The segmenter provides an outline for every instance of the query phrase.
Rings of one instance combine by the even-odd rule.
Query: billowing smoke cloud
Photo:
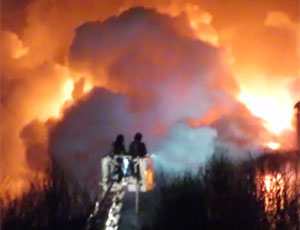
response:
[[[77,33],[70,51],[72,63],[76,66],[89,66],[92,73],[94,82],[105,82],[105,86],[114,91],[123,92],[131,98],[131,108],[135,113],[144,114],[144,124],[150,123],[152,128],[156,128],[153,124],[171,125],[182,119],[188,119],[194,117],[200,118],[217,104],[230,104],[233,100],[226,92],[227,84],[221,85],[216,81],[228,82],[230,86],[234,84],[232,78],[223,68],[220,62],[222,51],[200,41],[196,41],[184,36],[175,28],[176,20],[164,15],[157,14],[152,10],[146,10],[142,8],[136,8],[128,11],[116,18],[111,18],[103,23],[95,22],[85,24],[77,29]],[[158,117],[157,121],[153,123],[153,116]],[[217,76],[223,79],[217,79]]]
[[[49,150],[51,154],[55,155],[55,159],[72,175],[76,177],[79,181],[88,183],[88,186],[95,187],[99,178],[101,158],[109,152],[112,142],[118,134],[122,133],[129,137],[133,136],[136,129],[136,117],[129,111],[128,100],[124,95],[115,93],[102,88],[95,88],[89,94],[82,98],[74,105],[64,111],[64,117],[51,132]]]
[[[66,110],[62,119],[53,130],[50,140],[50,152],[56,156],[72,174],[95,186],[99,168],[100,158],[110,150],[110,145],[116,135],[120,133],[125,134],[126,138],[131,138],[136,131],[140,131],[144,133],[149,152],[155,154],[156,163],[163,167],[177,169],[176,171],[192,168],[196,170],[214,151],[214,142],[220,130],[220,140],[241,146],[251,143],[255,143],[256,137],[252,134],[248,134],[249,122],[253,121],[255,130],[264,130],[259,120],[253,119],[248,110],[237,103],[231,95],[232,86],[234,81],[221,62],[222,50],[215,48],[208,44],[194,39],[181,33],[176,26],[178,20],[151,10],[142,8],[133,8],[123,13],[119,16],[110,18],[103,22],[89,22],[79,27],[70,50],[70,63],[77,68],[89,68],[93,82],[104,82],[107,90],[95,88],[91,93]],[[220,104],[232,113],[237,108],[241,107],[245,110],[240,109],[246,119],[241,115],[237,120],[233,115],[229,118],[225,116],[211,128],[207,127],[189,127],[189,121],[195,119],[201,119],[210,111]],[[226,124],[226,134],[222,124]],[[105,75],[98,75],[99,71]],[[122,92],[117,94],[112,92]]]
[[[268,139],[268,135],[267,131],[261,128],[263,121],[249,113],[248,109],[244,105],[236,104],[234,108],[231,112],[217,118],[210,126],[218,130],[219,139],[224,142],[235,143],[235,145],[241,147],[250,146],[254,146],[257,140],[261,140]]]

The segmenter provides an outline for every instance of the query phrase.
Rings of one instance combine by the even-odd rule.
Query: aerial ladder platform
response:
[[[135,209],[136,215],[138,214],[139,200],[139,192],[147,192],[152,190],[154,186],[153,163],[152,158],[148,156],[141,158],[133,158],[128,155],[115,155],[113,156],[107,156],[103,158],[101,162],[102,174],[102,180],[100,184],[102,188],[102,192],[97,197],[94,208],[87,221],[87,230],[118,230],[121,222],[121,214],[123,203],[123,199],[127,191],[128,192],[135,192],[136,196],[135,203]]]

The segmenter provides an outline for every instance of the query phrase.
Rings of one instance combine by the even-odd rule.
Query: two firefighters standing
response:
[[[124,145],[124,137],[122,134],[118,135],[116,139],[112,144],[112,149],[111,154],[114,155],[129,155],[133,157],[133,158],[140,157],[144,157],[147,153],[146,147],[144,143],[142,141],[142,134],[140,133],[136,133],[134,139],[131,143],[129,148],[129,152],[127,154],[127,152]]]
[[[127,152],[125,147],[124,144],[124,137],[122,134],[118,135],[116,139],[112,144],[111,157],[115,157],[117,164],[116,172],[119,176],[119,180],[122,178],[124,173],[122,169],[123,161],[122,156],[126,155],[131,156],[132,160],[128,162],[129,166],[129,170],[139,178],[140,171],[138,165],[136,168],[134,164],[135,159],[141,157],[145,157],[147,153],[146,147],[145,143],[142,142],[142,137],[143,137],[141,133],[136,133],[134,137],[134,139],[131,143],[129,147],[129,152]]]

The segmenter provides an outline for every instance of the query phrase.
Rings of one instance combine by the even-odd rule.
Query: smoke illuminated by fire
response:
[[[114,135],[131,127],[125,134],[132,135],[134,129],[144,132],[152,152],[169,152],[169,149],[159,149],[159,146],[174,146],[173,140],[182,137],[181,131],[185,130],[190,136],[177,149],[186,150],[195,136],[210,137],[202,143],[213,145],[213,140],[242,148],[257,145],[275,149],[293,146],[293,104],[300,99],[299,54],[299,4],[296,0],[289,4],[266,1],[257,1],[257,7],[252,7],[254,1],[246,1],[238,6],[236,2],[220,3],[208,1],[136,1],[117,1],[112,4],[100,0],[74,1],[45,0],[6,1],[1,8],[1,125],[1,198],[9,190],[12,197],[17,196],[28,187],[28,182],[37,180],[34,175],[43,175],[51,154],[65,161],[71,149],[76,159],[86,159],[88,167],[99,158],[96,152],[103,148],[99,143],[111,142]],[[60,134],[64,132],[71,136],[68,148],[48,137],[53,130]],[[82,129],[89,127],[89,129],[75,134],[75,130],[68,131],[69,126],[78,126]],[[207,146],[208,154],[214,150],[213,146]],[[124,117],[119,117],[110,111],[116,111]],[[49,141],[54,150],[49,154]],[[178,160],[186,159],[178,153]],[[138,6],[146,7],[133,10],[129,10]],[[103,87],[108,91],[101,91],[98,87]]]

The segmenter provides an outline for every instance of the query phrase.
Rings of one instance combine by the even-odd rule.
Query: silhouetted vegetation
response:
[[[3,230],[22,230],[47,229],[51,230],[56,229],[56,230],[63,229],[65,230],[70,229],[83,229],[86,223],[87,218],[91,208],[91,202],[87,193],[81,189],[79,187],[76,183],[67,182],[65,175],[57,166],[53,166],[49,172],[49,180],[43,185],[37,186],[39,185],[32,184],[31,189],[20,199],[12,200],[7,207],[1,206],[1,225]]]
[[[274,195],[284,200],[284,206],[277,205],[275,210],[271,212],[266,211],[266,194],[260,193],[255,183],[259,183],[256,176],[258,171],[263,169],[262,161],[266,160],[250,161],[238,164],[234,164],[224,156],[214,156],[206,166],[199,171],[198,175],[194,176],[190,174],[176,178],[169,182],[162,183],[159,187],[160,200],[152,226],[144,229],[163,230],[180,230],[185,229],[210,230],[208,229],[221,230],[227,229],[234,230],[284,230],[299,230],[300,216],[300,203],[299,190],[290,197],[283,193]],[[283,159],[278,156],[280,159],[274,163],[278,162]],[[271,160],[277,157],[273,155]],[[287,191],[287,186],[283,191]],[[264,168],[265,172],[268,169]]]
[[[156,188],[150,195],[158,201],[153,215],[148,215],[145,230],[191,230],[195,229],[200,230],[223,230],[227,229],[234,230],[300,230],[300,224],[300,194],[299,187],[287,188],[289,179],[298,180],[285,173],[283,165],[295,160],[281,155],[267,155],[255,160],[246,161],[235,165],[223,155],[212,157],[205,167],[201,168],[196,176],[188,173],[182,176],[167,180],[160,179]],[[6,230],[53,229],[57,230],[62,229],[84,229],[89,214],[93,206],[88,194],[84,191],[74,182],[67,181],[63,172],[54,165],[49,172],[49,181],[42,186],[46,189],[33,185],[29,192],[20,199],[11,201],[6,209],[1,208],[1,229]],[[280,180],[274,182],[281,186],[281,177],[285,181],[284,190],[274,189],[275,199],[267,199],[263,189],[265,181],[258,179],[258,175],[272,174],[277,175],[280,171]],[[266,201],[270,205],[275,205],[271,211],[266,211]]]

